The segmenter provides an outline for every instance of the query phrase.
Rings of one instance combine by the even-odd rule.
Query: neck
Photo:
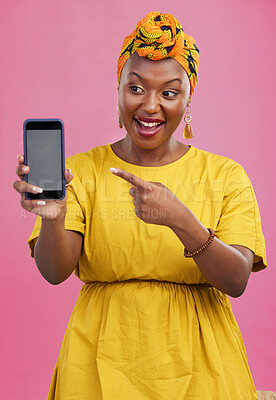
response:
[[[160,166],[168,164],[174,162],[187,152],[189,148],[188,146],[184,144],[177,141],[172,137],[167,141],[163,143],[157,147],[152,149],[145,149],[138,146],[134,143],[127,134],[126,137],[120,141],[115,143],[112,147],[119,157],[132,164],[144,166]]]

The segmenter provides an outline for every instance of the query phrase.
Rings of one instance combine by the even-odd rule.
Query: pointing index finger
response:
[[[114,174],[120,177],[139,189],[145,189],[147,185],[147,182],[133,174],[130,173],[124,170],[117,168],[110,168],[110,171]]]

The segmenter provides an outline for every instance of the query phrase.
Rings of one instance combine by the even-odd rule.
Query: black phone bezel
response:
[[[26,199],[31,200],[62,200],[65,195],[65,184],[64,171],[65,167],[64,144],[64,125],[62,119],[29,119],[24,122],[23,126],[24,136],[24,164],[28,166],[27,149],[27,130],[46,130],[57,129],[61,131],[61,145],[62,155],[61,159],[62,183],[62,190],[45,190],[41,193],[36,193],[25,192]],[[28,173],[25,176],[25,181],[28,182]]]

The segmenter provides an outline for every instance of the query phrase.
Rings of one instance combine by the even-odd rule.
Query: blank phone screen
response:
[[[63,175],[62,166],[62,151],[61,130],[37,130],[34,129],[30,130],[26,130],[26,135],[27,163],[30,168],[30,172],[28,174],[28,182],[44,189],[48,191],[53,191],[62,190],[62,179]]]

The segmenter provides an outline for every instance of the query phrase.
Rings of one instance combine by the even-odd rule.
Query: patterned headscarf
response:
[[[187,73],[190,83],[190,94],[192,95],[197,82],[197,74],[199,62],[199,51],[193,38],[184,33],[181,25],[172,14],[162,14],[159,12],[149,12],[137,25],[133,33],[125,37],[119,58],[117,64],[117,72],[118,84],[120,81],[121,73],[124,65],[130,56],[136,52],[139,56],[146,57],[153,60],[158,60],[166,58],[173,58],[180,63]]]

